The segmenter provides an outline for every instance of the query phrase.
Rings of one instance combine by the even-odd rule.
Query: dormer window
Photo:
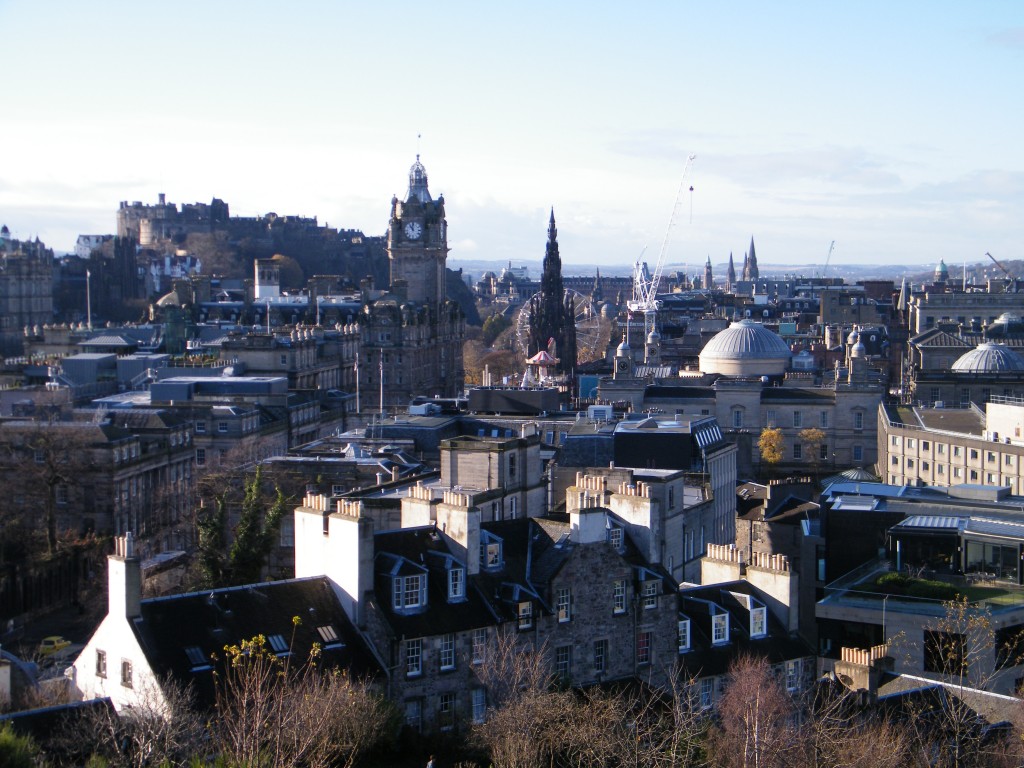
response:
[[[448,596],[449,600],[459,600],[465,598],[465,572],[463,568],[459,567],[453,567],[448,572]]]
[[[427,581],[424,574],[413,574],[402,577],[398,576],[393,578],[393,604],[394,610],[406,610],[416,608],[425,607],[427,603],[426,587]]]
[[[752,638],[757,638],[766,636],[767,632],[767,619],[765,607],[756,607],[751,609],[750,614],[750,634]]]
[[[485,531],[481,531],[480,548],[480,565],[482,569],[489,570],[494,570],[502,567],[502,543],[501,539]]]
[[[712,640],[713,644],[722,644],[728,642],[728,619],[729,617],[727,613],[721,613],[712,616]]]

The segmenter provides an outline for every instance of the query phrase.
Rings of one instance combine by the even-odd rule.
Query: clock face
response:
[[[405,233],[407,237],[414,240],[419,238],[422,232],[422,228],[420,224],[416,222],[411,222],[405,226]]]

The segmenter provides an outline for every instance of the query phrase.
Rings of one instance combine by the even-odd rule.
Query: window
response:
[[[421,674],[422,670],[422,638],[406,640],[406,672],[407,676],[417,676]]]
[[[440,694],[438,708],[438,726],[443,731],[451,730],[455,723],[456,697],[455,692],[446,692]]]
[[[516,475],[516,458],[515,454],[510,454],[509,457],[508,468],[509,478],[514,479]]]
[[[519,603],[518,608],[518,626],[521,631],[532,627],[532,603],[529,601],[524,601]]]
[[[569,587],[561,587],[557,589],[556,606],[557,614],[559,623],[567,622],[571,620],[571,595]]]
[[[472,647],[471,651],[473,664],[482,664],[486,659],[486,651],[488,639],[488,630],[485,628],[479,628],[472,631]]]
[[[852,445],[852,457],[854,462],[859,462],[863,461],[863,446],[859,444]]]
[[[789,692],[798,691],[801,687],[801,679],[802,665],[800,659],[786,661],[785,665],[786,687]]]
[[[342,496],[345,492],[345,484],[332,484],[331,489],[331,496]]]
[[[775,427],[777,418],[776,413],[774,409],[767,409],[766,412],[766,427]]]
[[[461,568],[451,568],[448,573],[448,595],[449,599],[462,599],[465,595],[465,587],[464,570]]]
[[[481,567],[485,569],[496,569],[501,567],[502,563],[502,548],[501,541],[493,537],[482,535],[487,532],[483,532],[481,537],[480,550],[480,559]]]
[[[798,411],[793,411],[793,427],[797,428],[802,427],[802,412]]]
[[[821,460],[827,460],[829,456],[827,444],[822,443],[819,447],[819,456]]]
[[[979,455],[977,450],[975,449],[971,449],[970,452],[970,459],[973,460],[977,460]]]
[[[944,465],[940,464],[937,464],[936,469],[937,474],[940,475],[944,475],[945,473],[945,469]]]
[[[98,678],[107,678],[107,659],[105,651],[97,649],[95,663],[95,673]]]
[[[930,462],[926,461],[922,461],[921,464],[921,470],[924,471],[928,471],[930,468]]]
[[[828,411],[820,411],[820,425],[822,429],[827,429],[829,425],[829,416]]]
[[[678,649],[680,653],[687,652],[690,648],[690,619],[682,619],[678,621]]]
[[[572,648],[569,644],[564,646],[560,646],[555,649],[555,673],[560,682],[566,682],[570,679],[571,663],[571,652]]]
[[[40,465],[44,464],[46,460],[46,454],[44,450],[40,449],[35,449],[33,456],[35,464]],[[117,454],[115,448],[115,460]]]
[[[67,505],[69,496],[68,491],[68,486],[64,484],[60,484],[55,487],[55,500],[58,505]]]
[[[205,421],[196,421],[195,424],[195,432],[198,434],[206,434],[206,426],[207,426]]]
[[[713,702],[714,678],[702,678],[700,681],[700,709],[711,709]]]
[[[426,605],[426,577],[422,574],[413,574],[403,577],[393,577],[393,609],[399,610],[422,607]]]
[[[197,448],[196,451],[196,464],[200,466],[205,465],[206,461],[206,450],[203,448]]]
[[[317,628],[318,633],[322,641],[326,643],[338,642],[338,636],[336,631],[332,625],[324,625]]]
[[[606,670],[608,650],[608,643],[607,639],[600,639],[593,642],[593,654],[594,672],[598,674],[603,674]]]
[[[649,580],[644,582],[643,587],[643,605],[644,609],[654,609],[657,605],[657,599],[659,592],[657,580]]]
[[[441,670],[451,670],[455,668],[455,635],[451,633],[442,635],[440,645],[440,666]]]
[[[734,409],[732,413],[733,428],[739,429],[743,427],[743,414],[742,410],[738,409]]]
[[[609,540],[611,544],[616,551],[621,551],[623,539],[623,528],[613,525],[609,528]]]
[[[897,447],[900,445],[900,441],[899,437],[895,436],[891,436],[891,445],[895,447]]]
[[[723,613],[712,616],[712,639],[714,644],[720,644],[728,641],[728,614]]]
[[[617,580],[613,582],[613,613],[620,614],[626,611],[626,580]]]
[[[122,659],[121,664],[121,686],[128,688],[133,688],[133,675],[132,662],[126,659]]]
[[[906,465],[907,469],[913,469],[915,465],[913,459],[908,458],[907,460],[906,458]]]
[[[793,458],[797,460],[802,459],[802,445],[798,443],[793,446]]]
[[[945,444],[940,443],[936,445],[936,451],[938,455],[944,455],[945,453]]]
[[[288,359],[287,355],[286,354],[282,354],[281,356],[280,354],[280,365],[287,365]]]
[[[854,430],[862,430],[864,427],[864,416],[863,412],[858,411],[853,413],[854,419]]]
[[[751,637],[761,637],[765,636],[767,632],[766,627],[766,607],[757,607],[751,610],[750,617],[750,631]]]
[[[960,457],[961,455],[961,450],[960,446],[954,446],[953,449],[953,456],[956,457]]]
[[[906,438],[906,447],[909,449],[916,449],[916,439],[912,438]]]
[[[482,688],[474,688],[471,693],[472,713],[472,719],[474,723],[479,724],[484,722],[486,711],[486,689]]]
[[[930,442],[928,441],[922,441],[921,445],[921,449],[925,451],[929,450],[930,448]]]
[[[1004,463],[1007,467],[1012,465],[1012,457],[1009,455],[1005,455],[1004,458]]]
[[[650,631],[638,632],[637,639],[636,658],[637,664],[645,665],[651,663],[652,655],[652,634]]]
[[[422,722],[422,703],[420,699],[410,699],[405,702],[405,724],[410,728],[417,731],[421,730]]]
[[[228,421],[218,421],[218,433],[228,433]]]

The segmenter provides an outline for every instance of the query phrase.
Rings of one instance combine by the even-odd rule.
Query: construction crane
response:
[[[988,252],[984,254],[998,267],[1004,272],[1009,279],[1015,291],[1016,287],[1016,279],[1012,273],[1000,262]]]
[[[834,249],[835,241],[833,240],[830,245],[822,271],[821,276],[823,280],[826,277],[827,271],[829,265],[830,259]]]
[[[685,190],[693,190],[685,182],[690,168],[697,155],[690,154],[682,172],[679,186],[654,271],[648,276],[647,266],[642,260],[644,250],[634,265],[633,276],[633,299],[626,304],[631,312],[642,312],[645,320],[645,338],[655,329],[656,317],[660,303],[657,299],[657,293],[664,265],[668,243]]]

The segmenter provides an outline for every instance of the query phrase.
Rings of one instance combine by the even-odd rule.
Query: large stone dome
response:
[[[733,323],[710,340],[699,356],[701,372],[741,377],[751,376],[782,375],[789,366],[791,355],[789,347],[779,336],[758,323],[745,319]]]
[[[952,364],[952,371],[959,373],[982,374],[992,374],[1012,372],[1024,372],[1024,357],[1005,345],[988,342],[984,342],[963,355]]]

